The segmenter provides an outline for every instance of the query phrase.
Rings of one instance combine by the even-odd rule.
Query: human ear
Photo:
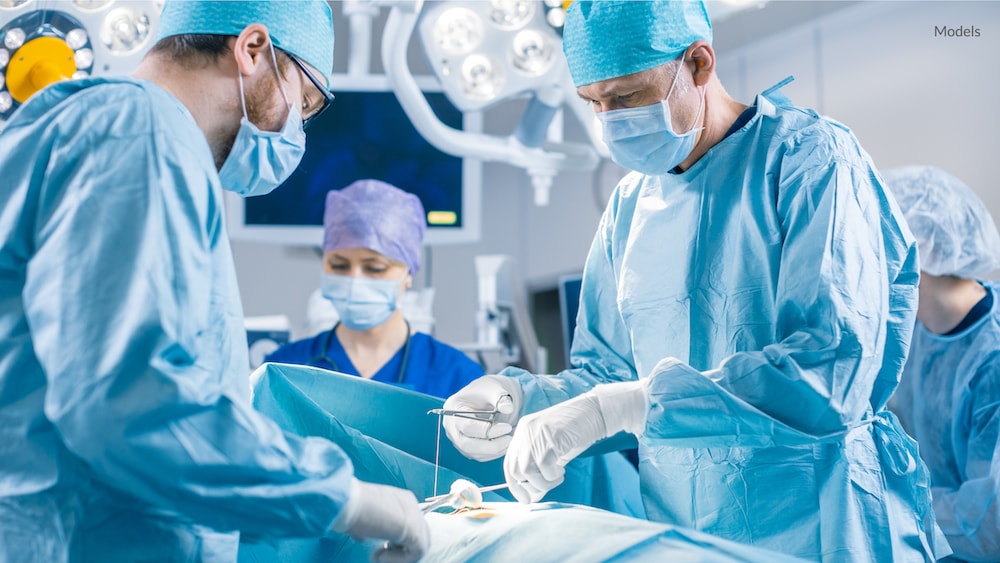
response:
[[[705,86],[714,72],[715,64],[715,57],[714,50],[708,42],[704,40],[698,40],[689,47],[687,54],[687,58],[694,63],[694,68],[692,71],[692,78],[696,86]]]
[[[267,28],[263,24],[256,23],[248,25],[236,38],[233,47],[238,70],[244,76],[252,76],[262,61],[269,61],[269,36]]]

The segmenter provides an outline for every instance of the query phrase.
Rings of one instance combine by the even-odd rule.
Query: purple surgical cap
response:
[[[368,179],[355,182],[343,189],[330,191],[327,195],[324,219],[324,252],[348,248],[367,248],[406,265],[411,275],[419,271],[422,241],[426,228],[424,209],[418,197],[381,181]]]

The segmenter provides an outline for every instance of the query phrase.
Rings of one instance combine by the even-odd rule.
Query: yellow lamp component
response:
[[[6,77],[7,87],[12,97],[19,103],[25,102],[31,95],[52,83],[71,78],[76,69],[74,53],[64,40],[56,37],[47,36],[34,39],[26,43],[12,54],[7,70]]]

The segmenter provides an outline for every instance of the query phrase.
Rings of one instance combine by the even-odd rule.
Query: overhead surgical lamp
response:
[[[19,106],[39,90],[61,80],[99,75],[126,74],[136,67],[149,44],[164,1],[64,0],[0,0],[0,128]]]
[[[422,136],[439,149],[451,154],[507,163],[524,168],[532,179],[536,204],[545,206],[554,175],[563,170],[593,170],[599,162],[602,147],[591,109],[582,103],[567,103],[591,136],[593,143],[572,143],[550,138],[550,125],[558,122],[559,110],[567,100],[575,102],[576,96],[561,49],[561,34],[565,13],[563,0],[466,0],[430,2],[414,1],[382,2],[392,8],[383,32],[382,57],[387,78],[405,112]],[[437,119],[416,83],[407,63],[407,48],[415,28],[426,56],[447,97],[461,111],[481,111],[501,102],[517,98],[528,98],[528,105],[514,131],[507,137],[464,132],[446,126]]]

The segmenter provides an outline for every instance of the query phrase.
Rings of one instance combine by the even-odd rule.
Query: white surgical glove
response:
[[[371,561],[379,563],[411,563],[420,559],[430,546],[430,532],[424,516],[414,494],[408,490],[352,479],[351,493],[348,501],[332,527],[335,532],[346,533],[357,540],[374,539],[388,540],[372,553]]]
[[[599,385],[584,394],[522,418],[519,423],[508,448],[504,463],[505,476],[510,492],[522,503],[537,502],[550,490],[563,482],[566,464],[599,440],[609,437],[623,430],[638,435],[644,430],[648,408],[645,380]]]
[[[443,425],[448,437],[459,451],[469,458],[479,461],[488,461],[498,458],[504,454],[511,439],[511,433],[520,415],[522,399],[521,387],[515,379],[498,375],[484,375],[470,383],[447,399],[444,404],[444,409],[460,411],[490,411],[496,409],[500,411],[490,423],[487,415],[478,415],[479,420],[455,416],[444,416]]]

